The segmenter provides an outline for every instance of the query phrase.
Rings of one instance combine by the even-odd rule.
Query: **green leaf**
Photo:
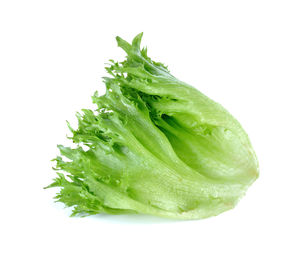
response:
[[[71,140],[78,145],[74,149],[58,145],[61,155],[56,158],[55,170],[59,171],[58,176],[48,187],[61,187],[56,200],[74,208],[73,215],[90,215],[100,213],[118,214],[123,213],[140,213],[180,219],[195,219],[213,216],[234,207],[258,176],[258,162],[247,135],[238,122],[220,105],[211,100],[193,87],[175,78],[162,63],[152,61],[147,55],[147,50],[140,48],[142,33],[133,38],[132,45],[117,36],[118,45],[128,54],[126,60],[120,63],[110,60],[110,64],[106,69],[110,77],[105,77],[106,93],[99,97],[97,91],[92,98],[97,107],[94,111],[83,109],[81,113],[77,113],[78,125],[77,130],[68,125],[72,135]]]

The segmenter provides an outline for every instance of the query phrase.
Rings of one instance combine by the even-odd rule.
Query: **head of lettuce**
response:
[[[105,95],[101,96],[96,92],[92,98],[97,107],[94,111],[86,109],[77,114],[79,128],[75,129],[69,126],[76,149],[58,145],[61,155],[55,159],[56,163],[57,178],[47,187],[61,187],[55,199],[69,207],[73,207],[73,215],[89,215],[103,213],[116,214],[139,213],[178,219],[196,219],[214,216],[234,207],[249,187],[258,177],[258,162],[247,135],[237,120],[222,107],[191,86],[175,78],[162,63],[151,60],[147,55],[147,50],[140,48],[142,33],[133,38],[132,45],[117,36],[118,45],[128,54],[124,62],[112,62],[106,69],[110,77],[103,78],[107,89]]]

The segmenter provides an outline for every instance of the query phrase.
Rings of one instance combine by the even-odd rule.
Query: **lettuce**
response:
[[[102,213],[116,214],[139,213],[179,219],[197,219],[216,215],[234,207],[258,176],[258,162],[247,135],[238,122],[220,105],[216,103],[191,86],[175,78],[162,63],[152,61],[147,55],[147,50],[140,48],[142,33],[133,38],[132,45],[117,36],[118,45],[128,54],[126,60],[120,63],[112,61],[106,69],[110,77],[105,77],[106,93],[102,97],[96,92],[92,99],[97,106],[95,110],[82,109],[82,113],[77,113],[78,128],[74,129],[68,124],[72,134],[71,139],[76,145],[76,149],[58,145],[61,155],[55,159],[56,163],[57,178],[48,187],[60,187],[60,191],[55,198],[69,207],[73,207],[73,215],[90,215]]]

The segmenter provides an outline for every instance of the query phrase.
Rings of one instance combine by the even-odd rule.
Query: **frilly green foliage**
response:
[[[147,49],[140,49],[142,33],[133,38],[132,45],[117,36],[118,45],[128,54],[126,60],[120,63],[112,61],[106,69],[110,77],[104,78],[106,94],[99,97],[96,91],[92,101],[99,107],[95,111],[85,109],[78,115],[78,129],[74,129],[69,125],[73,142],[77,144],[76,149],[58,145],[61,155],[55,159],[58,176],[49,187],[60,187],[60,191],[56,197],[57,201],[74,208],[72,215],[89,215],[101,213],[119,214],[128,213],[140,213],[180,219],[196,219],[212,216],[233,208],[248,188],[258,176],[258,163],[247,135],[238,122],[220,105],[214,102],[197,90],[172,76],[165,65],[151,60],[147,55]]]

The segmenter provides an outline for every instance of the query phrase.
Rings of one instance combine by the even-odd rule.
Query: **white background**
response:
[[[299,244],[300,222],[299,206],[300,202],[300,122],[300,10],[299,1],[254,1],[162,1],[120,1],[54,1],[17,1],[9,0],[0,2],[0,31],[1,179],[0,195],[1,199],[0,225],[1,245],[0,258],[209,258],[300,258]],[[143,216],[116,216],[102,215],[84,218],[69,218],[70,211],[52,201],[56,190],[42,190],[54,176],[50,160],[58,154],[56,144],[66,143],[65,136],[68,132],[65,120],[74,121],[74,114],[82,108],[92,108],[90,97],[95,90],[104,89],[101,77],[105,75],[104,64],[108,59],[123,60],[125,54],[116,46],[115,35],[130,40],[141,31],[145,32],[142,44],[148,46],[149,55],[155,60],[164,62],[175,76],[192,85],[227,108],[242,124],[248,133],[259,158],[261,175],[235,209],[213,218],[195,221],[176,221]]]

